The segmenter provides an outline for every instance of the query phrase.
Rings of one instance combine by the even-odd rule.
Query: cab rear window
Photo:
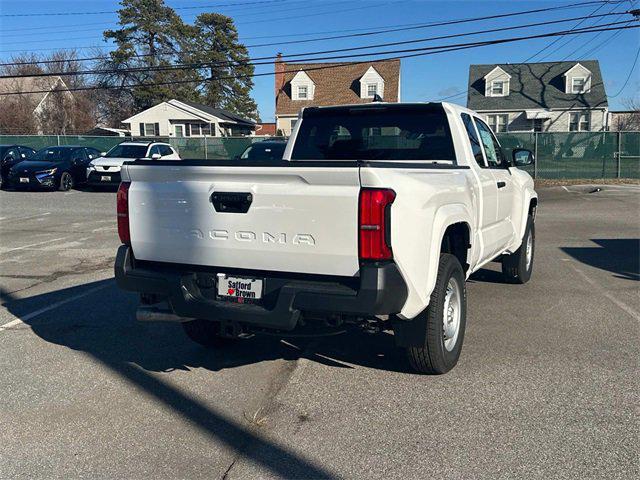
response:
[[[446,114],[442,108],[410,108],[396,106],[392,107],[361,107],[326,109],[317,109],[305,114],[296,138],[292,154],[292,160],[359,160],[450,161],[455,163],[456,158],[450,128]]]

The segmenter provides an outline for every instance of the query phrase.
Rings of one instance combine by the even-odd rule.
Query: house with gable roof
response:
[[[608,129],[608,108],[607,97],[598,61],[589,60],[585,61],[573,61],[509,64],[471,65],[469,69],[469,83],[467,107],[485,116],[488,123],[495,132],[568,132],[603,131]]]
[[[304,107],[358,104],[372,102],[376,95],[386,102],[400,102],[400,60],[396,59],[366,63],[358,62],[324,63],[285,63],[279,56],[275,63],[275,94],[276,106],[275,110],[276,128],[285,135],[289,135],[298,118],[299,111]]]

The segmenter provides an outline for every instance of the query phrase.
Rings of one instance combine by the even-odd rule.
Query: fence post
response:
[[[57,146],[60,146],[60,135],[56,135],[57,139]]]
[[[207,137],[205,133],[204,138],[204,146],[205,160],[208,160],[208,154]]]
[[[535,179],[537,178],[538,168],[538,132],[534,132],[534,169],[533,178]]]
[[[616,178],[621,178],[621,133],[619,130],[617,133],[617,150],[616,154],[617,158],[617,173]]]

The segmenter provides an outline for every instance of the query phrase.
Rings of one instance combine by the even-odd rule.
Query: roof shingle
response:
[[[400,63],[400,59],[393,59],[384,61],[363,63],[357,62],[325,63],[304,63],[300,64],[284,63],[284,88],[278,91],[276,98],[276,115],[297,114],[301,108],[312,106],[323,106],[368,103],[372,100],[360,98],[359,87],[359,80],[372,65],[384,80],[384,102],[398,102]],[[290,82],[299,70],[304,70],[316,85],[313,100],[292,100]],[[317,67],[324,67],[321,69],[312,70]]]
[[[469,65],[469,89],[467,103],[468,108],[475,110],[491,110],[554,109],[589,108],[607,108],[607,98],[598,61],[589,60],[584,61],[544,62],[540,63]],[[578,63],[587,68],[592,74],[590,92],[582,94],[565,94],[565,79],[562,75]],[[485,97],[485,85],[484,76],[493,70],[497,65],[511,76],[509,95],[504,97]]]

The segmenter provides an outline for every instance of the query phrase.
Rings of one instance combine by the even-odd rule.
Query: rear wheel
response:
[[[183,328],[187,336],[193,341],[208,348],[222,347],[234,343],[238,339],[221,336],[221,332],[220,323],[201,319],[197,319],[192,321],[182,323]]]
[[[517,251],[509,255],[502,256],[502,270],[505,280],[510,283],[516,283],[523,284],[529,281],[532,273],[534,257],[535,241],[535,224],[532,216],[528,216],[527,223],[521,246]]]
[[[427,330],[425,345],[418,347],[409,347],[407,351],[409,363],[414,370],[421,373],[434,374],[442,374],[447,372],[455,366],[460,356],[466,325],[466,300],[465,277],[461,264],[455,256],[448,254],[441,254],[439,264],[436,285],[431,295],[429,306],[421,315]]]
[[[59,190],[62,191],[67,191],[74,187],[73,186],[74,184],[72,175],[68,172],[63,172],[60,179]]]

